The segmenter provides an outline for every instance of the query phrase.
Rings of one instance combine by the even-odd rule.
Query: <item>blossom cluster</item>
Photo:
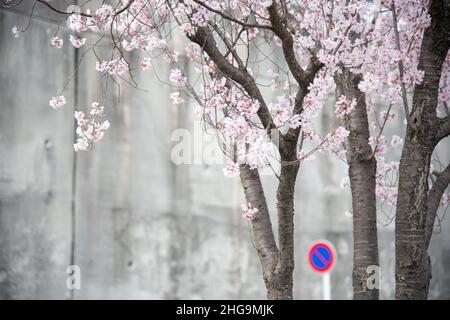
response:
[[[102,139],[104,135],[104,131],[108,129],[110,125],[109,121],[107,120],[102,121],[101,118],[103,116],[104,108],[102,105],[97,102],[93,102],[91,105],[91,109],[88,117],[84,112],[80,111],[75,111],[74,116],[77,122],[78,128],[77,126],[76,132],[78,136],[77,142],[74,145],[74,151],[90,151],[94,143]]]
[[[274,124],[280,128],[286,126],[294,129],[300,127],[300,118],[298,114],[294,114],[294,109],[295,97],[289,97],[285,95],[276,96],[276,100],[269,105],[269,109],[272,111]]]
[[[236,162],[235,167],[239,164],[246,164],[253,169],[257,168],[261,169],[266,167],[269,163],[269,159],[273,153],[274,147],[266,131],[266,130],[253,124],[257,122],[257,113],[260,108],[260,104],[258,100],[252,99],[234,86],[228,86],[226,77],[217,77],[209,83],[205,83],[203,96],[201,98],[201,103],[197,111],[200,116],[211,124],[214,128],[220,132],[223,137],[223,141],[228,145],[230,153],[236,158]],[[227,175],[231,176],[237,171],[237,167],[233,169],[229,163],[224,171]],[[221,112],[224,116],[218,116]]]
[[[86,38],[82,38],[78,36],[70,35],[69,38],[70,41],[73,46],[74,47],[78,49],[82,47],[86,42]]]
[[[53,46],[59,49],[62,48],[64,41],[60,38],[56,36],[52,38],[50,42],[52,46]]]
[[[128,70],[128,63],[122,58],[118,58],[110,61],[106,61],[104,60],[100,62],[98,60],[96,63],[96,70],[100,72],[109,74],[110,75],[116,75],[120,76],[125,74]]]
[[[49,100],[49,104],[53,109],[57,109],[61,107],[66,104],[66,100],[64,96],[60,95],[61,96],[56,96],[52,97],[50,101]]]
[[[426,0],[369,1],[365,0],[332,1],[312,0],[299,2],[287,0],[283,2],[286,6],[286,26],[293,43],[295,58],[304,71],[315,58],[324,65],[306,88],[300,88],[305,94],[302,105],[296,100],[297,86],[283,66],[271,66],[268,85],[273,94],[267,101],[267,107],[272,117],[272,124],[283,133],[291,129],[301,129],[301,138],[317,143],[317,148],[345,161],[347,140],[350,135],[348,120],[355,108],[363,107],[363,102],[345,94],[336,97],[336,80],[347,69],[360,80],[356,87],[364,94],[369,117],[370,135],[368,142],[377,160],[377,196],[383,202],[394,206],[396,199],[396,178],[398,174],[398,162],[386,160],[389,148],[395,149],[403,143],[402,138],[395,135],[388,137],[385,129],[394,124],[403,109],[402,90],[410,92],[423,81],[424,71],[417,68],[423,32],[430,24]],[[81,48],[87,43],[83,33],[93,32],[101,36],[117,35],[112,54],[107,58],[98,58],[95,69],[106,76],[124,76],[134,70],[125,57],[128,52],[137,51],[145,57],[138,63],[141,70],[149,69],[155,59],[162,57],[170,66],[169,82],[178,90],[169,94],[173,104],[180,104],[190,97],[194,97],[198,103],[197,114],[221,136],[229,159],[223,171],[226,176],[238,176],[240,164],[259,169],[267,167],[275,149],[266,130],[259,120],[258,113],[265,102],[246,92],[246,88],[227,77],[197,43],[191,43],[184,47],[184,53],[170,49],[174,31],[192,37],[200,28],[221,29],[212,40],[226,46],[232,45],[238,51],[270,41],[274,50],[282,50],[282,40],[268,30],[271,24],[268,8],[273,4],[273,0],[192,1],[136,0],[128,3],[122,1],[115,7],[105,3],[83,15],[76,13],[68,15],[69,40],[73,47]],[[110,123],[100,120],[104,109],[98,104],[93,104],[90,118],[81,112],[76,112],[79,139],[75,146],[75,150],[89,150],[94,142],[100,140]],[[445,116],[450,102],[450,54],[444,63],[438,99],[438,116]],[[224,59],[236,70],[245,72],[260,85],[258,66],[244,66],[227,47]],[[316,128],[317,120],[328,104],[332,105],[337,124],[324,133]],[[194,68],[198,81],[191,82],[179,56],[184,55]],[[50,106],[56,109],[67,103],[63,95],[50,99]],[[62,48],[65,41],[56,35],[49,42],[56,48]],[[301,160],[314,158],[299,147],[298,156]],[[18,38],[24,30],[16,26],[11,31]],[[220,28],[225,20],[224,13],[233,17],[226,22],[230,28]],[[254,60],[249,50],[248,60]],[[242,31],[234,35],[233,29]],[[394,26],[394,14],[398,23]]]

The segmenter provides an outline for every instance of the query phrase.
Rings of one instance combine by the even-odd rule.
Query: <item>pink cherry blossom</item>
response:
[[[391,143],[390,143],[392,147],[396,147],[402,144],[403,143],[403,139],[402,139],[398,136],[397,135],[393,135],[391,139]]]
[[[201,53],[201,49],[200,46],[195,43],[190,43],[186,48],[186,56],[187,56],[189,60],[193,61],[199,57]]]
[[[142,60],[141,65],[142,70],[146,70],[150,68],[151,64],[151,59],[150,57],[146,57]]]
[[[123,58],[118,58],[110,61],[101,61],[103,62],[97,61],[96,64],[96,70],[100,72],[112,75],[122,76],[123,75],[129,71],[128,64]]]
[[[78,33],[83,32],[88,30],[88,21],[86,17],[80,15],[80,14],[75,13],[69,16],[67,21],[69,29],[73,31]]]
[[[63,40],[56,36],[52,38],[50,44],[51,42],[51,45],[58,49],[62,48],[63,44]]]
[[[77,143],[74,144],[74,151],[87,151],[91,150],[94,143],[100,141],[104,137],[104,133],[110,126],[109,120],[101,120],[104,108],[97,102],[93,102],[91,106],[90,114],[93,116],[89,119],[84,112],[80,111],[75,111],[74,116],[77,121],[78,126],[76,132],[78,136]]]
[[[93,102],[91,105],[91,109],[90,114],[93,115],[102,115],[104,110],[104,107],[97,102]]]
[[[180,92],[174,92],[170,94],[170,98],[172,99],[172,103],[175,105],[180,104],[184,102],[184,100],[181,96]]]
[[[15,38],[19,38],[22,32],[23,34],[24,30],[23,29],[16,26],[14,26],[11,30]]]
[[[247,205],[243,204],[241,205],[242,215],[245,219],[250,220],[248,221],[254,220],[257,214],[258,210],[257,208],[253,208],[250,202]]]
[[[239,175],[240,173],[239,166],[240,165],[232,161],[228,161],[225,167],[224,169],[223,167],[223,172],[226,177],[234,177]]]
[[[444,193],[441,198],[439,205],[440,208],[443,208],[449,205],[450,203],[450,193]]]
[[[356,99],[351,99],[351,100],[343,95],[341,95],[336,102],[335,109],[335,113],[338,118],[342,118],[347,114],[351,112],[355,107],[357,103],[356,104]]]
[[[71,35],[70,34],[69,39],[72,45],[76,48],[81,48],[86,42],[86,38],[81,38],[77,36]]]
[[[56,96],[52,97],[50,101],[49,100],[49,104],[53,109],[57,109],[61,107],[66,104],[66,100],[64,96],[60,95],[61,96]]]
[[[178,85],[182,85],[185,84],[186,80],[186,78],[183,74],[180,69],[176,68],[171,70],[170,79],[170,81]]]
[[[87,140],[82,138],[78,138],[77,141],[78,142],[74,144],[74,150],[75,152],[82,151],[88,151],[90,146]]]

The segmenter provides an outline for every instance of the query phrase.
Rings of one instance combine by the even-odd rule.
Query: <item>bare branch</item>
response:
[[[240,69],[244,70],[245,66],[242,60],[239,56],[236,51],[236,47],[228,40],[223,32],[215,25],[211,25],[211,26],[218,35],[222,41],[223,41],[227,48],[229,53],[231,53],[231,54],[237,63]],[[226,56],[225,54],[224,57]]]

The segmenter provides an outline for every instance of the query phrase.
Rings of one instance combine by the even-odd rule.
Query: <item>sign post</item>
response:
[[[323,300],[331,300],[331,285],[330,272],[325,272],[322,277],[322,284]]]
[[[337,256],[336,251],[333,245],[327,241],[315,241],[309,250],[308,255],[308,260],[309,264],[313,271],[322,274],[322,286],[323,300],[331,300],[331,286],[330,271],[334,268]]]

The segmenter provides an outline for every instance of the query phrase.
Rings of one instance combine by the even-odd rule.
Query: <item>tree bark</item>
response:
[[[259,175],[257,169],[251,169],[246,165],[241,165],[240,170],[241,182],[243,186],[247,201],[259,210],[251,223],[254,242],[263,271],[263,277],[267,292],[267,296],[269,300],[289,300],[293,298],[293,277],[292,275],[294,267],[294,225],[293,221],[294,213],[294,196],[295,182],[298,170],[298,162],[294,161],[294,164],[282,165],[280,176],[280,182],[277,193],[278,209],[279,249],[277,247],[274,237],[268,209]],[[280,149],[286,150],[287,153],[281,158],[285,161],[290,161],[296,157],[292,152],[295,142],[288,142],[282,138],[280,142]]]
[[[440,201],[444,193],[450,182],[450,163],[443,171],[437,174],[437,178],[428,194],[428,211],[425,224],[425,247],[428,249],[431,238],[438,208],[439,208]]]
[[[450,1],[446,0],[431,1],[429,5],[429,12],[432,18],[431,25],[424,33],[418,67],[425,72],[423,82],[415,87],[410,122],[407,126],[405,141],[400,162],[398,195],[396,211],[395,231],[396,275],[396,299],[427,299],[429,283],[431,277],[430,262],[427,251],[428,247],[425,228],[428,212],[428,180],[431,156],[434,149],[439,140],[437,128],[440,122],[436,115],[438,92],[441,70],[449,48]]]
[[[347,153],[348,171],[352,196],[353,224],[353,237],[354,245],[352,278],[353,282],[353,298],[360,300],[371,300],[380,298],[378,288],[369,289],[367,284],[369,275],[367,267],[375,265],[379,267],[378,252],[376,197],[376,161],[369,143],[370,134],[364,93],[358,89],[358,83],[362,80],[360,75],[356,75],[345,69],[337,80],[337,97],[343,94],[350,99],[356,99],[357,105],[349,114],[345,116],[344,122],[347,130],[350,131],[347,141]]]
[[[262,268],[264,281],[267,291],[268,299],[276,299],[279,297],[274,294],[271,283],[272,275],[277,264],[278,256],[278,249],[274,238],[273,231],[268,208],[259,174],[257,169],[250,169],[248,165],[240,165],[240,176],[246,199],[254,207],[258,209],[258,211],[255,217],[251,222],[253,240]]]
[[[295,263],[294,260],[294,200],[295,184],[299,166],[297,159],[297,137],[294,133],[293,135],[286,135],[281,137],[279,143],[279,147],[281,159],[281,169],[279,177],[280,180],[277,191],[277,209],[278,223],[279,245],[279,251],[277,263],[273,272],[269,280],[269,299],[276,299],[289,300],[293,299],[293,272]]]
[[[410,130],[408,130],[408,135],[404,146],[400,163],[399,183],[397,203],[395,229],[396,279],[396,297],[399,299],[426,299],[428,290],[429,276],[427,271],[428,267],[428,260],[427,251],[424,244],[425,234],[425,214],[427,210],[428,175],[432,148],[424,146],[422,148],[418,147],[420,140],[414,140],[415,137],[410,137]]]

